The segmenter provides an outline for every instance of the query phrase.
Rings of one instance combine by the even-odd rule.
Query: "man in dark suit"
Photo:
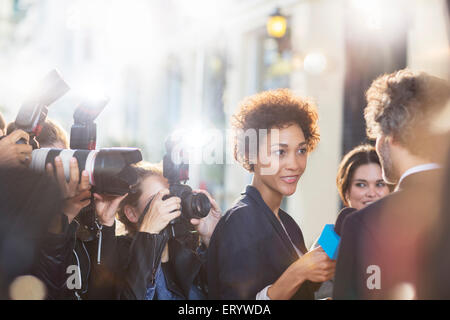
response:
[[[443,149],[442,142],[432,130],[429,122],[445,105],[450,98],[450,86],[448,82],[424,73],[414,73],[408,70],[401,70],[391,74],[381,76],[373,82],[366,95],[368,103],[365,112],[368,136],[376,140],[376,148],[382,164],[384,180],[397,185],[396,191],[388,196],[360,210],[348,215],[343,223],[341,243],[338,256],[333,297],[337,299],[403,299],[416,298],[421,295],[417,292],[423,280],[423,269],[427,254],[427,244],[437,217],[442,172],[439,163],[438,150]]]

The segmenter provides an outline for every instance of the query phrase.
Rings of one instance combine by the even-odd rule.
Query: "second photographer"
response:
[[[128,195],[122,202],[119,211],[119,218],[126,226],[129,236],[134,238],[130,250],[129,262],[124,285],[120,299],[156,300],[205,299],[207,295],[206,280],[205,255],[210,238],[221,215],[220,210],[215,201],[205,190],[195,190],[196,193],[204,193],[208,198],[212,207],[208,215],[202,219],[192,219],[183,223],[184,234],[176,237],[169,237],[165,231],[170,222],[181,215],[181,199],[177,197],[166,198],[169,194],[169,185],[160,168],[156,166],[147,164],[138,167],[139,183],[137,193]]]

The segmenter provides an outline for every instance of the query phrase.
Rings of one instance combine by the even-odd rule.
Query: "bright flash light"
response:
[[[381,8],[380,0],[352,0],[351,2],[354,8],[361,12],[361,19],[366,25],[369,29],[376,30],[380,30],[382,27],[382,22],[383,18]]]
[[[199,127],[195,128],[187,130],[186,129],[185,134],[183,140],[188,148],[197,149],[204,147],[207,142],[207,138],[201,128]]]
[[[39,72],[35,70],[26,69],[18,67],[13,74],[10,82],[14,92],[19,95],[23,96],[27,96],[33,93],[33,92],[39,84],[39,81],[44,77],[45,73],[43,72]]]
[[[325,56],[321,53],[316,52],[314,53],[310,53],[305,57],[304,62],[304,70],[309,73],[315,75],[319,74],[325,71],[325,70],[327,66],[327,60]]]
[[[172,136],[176,136],[182,143],[187,149],[197,150],[201,149],[207,146],[212,140],[211,136],[212,132],[215,132],[213,127],[204,128],[206,127],[201,124],[196,122],[196,123],[189,125],[190,124],[183,125],[179,125],[179,129],[172,134]]]
[[[94,101],[98,101],[108,99],[108,95],[105,93],[107,92],[105,88],[100,81],[96,82],[95,81],[91,82],[87,82],[83,79],[78,81],[73,84],[73,91],[79,98],[83,100]]]

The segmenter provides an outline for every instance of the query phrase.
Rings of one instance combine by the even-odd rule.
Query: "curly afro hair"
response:
[[[313,151],[320,139],[318,124],[318,116],[315,103],[307,98],[295,97],[289,89],[279,89],[262,92],[246,98],[241,102],[237,112],[232,117],[232,127],[234,131],[234,158],[248,171],[253,172],[254,168],[252,161],[243,136],[249,129],[258,131],[261,130],[269,130],[273,128],[283,128],[296,123],[302,130],[306,140],[308,152]],[[255,137],[259,139],[259,134]],[[258,146],[260,141],[257,141]]]

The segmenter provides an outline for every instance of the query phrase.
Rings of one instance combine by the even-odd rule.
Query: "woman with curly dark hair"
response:
[[[234,152],[235,158],[244,168],[253,173],[252,185],[247,186],[242,198],[226,213],[217,226],[211,240],[208,255],[208,275],[209,297],[215,299],[313,299],[316,286],[312,283],[320,283],[333,277],[335,264],[320,247],[307,253],[301,230],[292,217],[280,208],[283,198],[293,194],[306,167],[308,153],[314,149],[319,140],[317,111],[313,103],[307,99],[295,97],[287,88],[273,91],[262,92],[243,101],[233,119],[232,126],[235,131]]]

